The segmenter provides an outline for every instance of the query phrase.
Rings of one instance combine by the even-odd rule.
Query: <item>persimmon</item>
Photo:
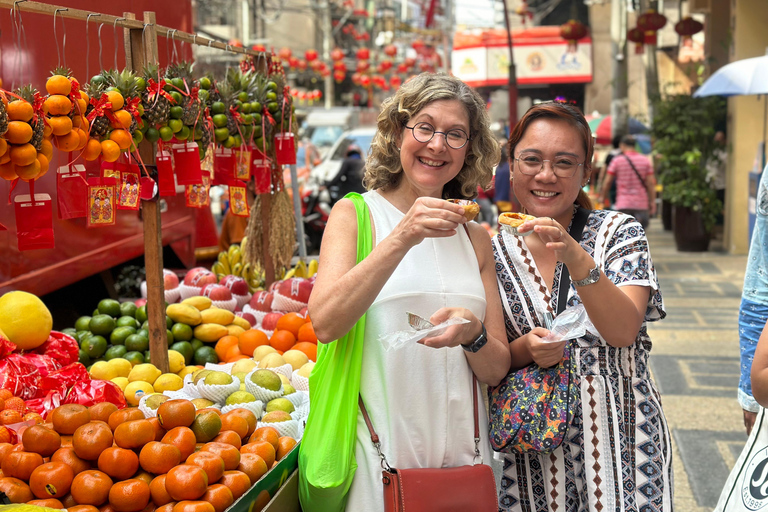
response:
[[[204,469],[208,477],[208,483],[211,484],[216,483],[222,476],[226,469],[224,460],[218,455],[216,453],[204,451],[201,451],[194,453],[187,458],[185,463],[198,466]]]
[[[116,483],[110,488],[109,495],[109,504],[118,512],[138,512],[145,508],[148,504],[150,499],[150,493],[149,486],[146,482],[136,479],[131,479]]]
[[[208,476],[204,469],[195,465],[182,464],[175,467],[167,473],[165,483],[167,492],[175,501],[193,500],[197,500],[206,492],[208,485]]]
[[[43,460],[42,456],[36,453],[21,451],[13,451],[5,457],[0,467],[4,476],[16,478],[26,481],[28,481],[34,469],[43,464]]]
[[[113,442],[113,434],[107,423],[100,421],[91,421],[77,428],[72,437],[72,446],[77,456],[85,460],[97,460],[103,451],[112,446]]]
[[[133,476],[137,471],[139,467],[139,459],[137,454],[131,450],[119,447],[110,447],[103,451],[98,459],[98,469],[109,475],[111,477],[117,480],[124,480]]]
[[[241,440],[247,437],[249,430],[249,424],[246,419],[238,414],[232,414],[233,411],[221,415],[222,426],[221,431],[233,431],[237,433]]]
[[[276,451],[274,447],[270,442],[262,440],[249,442],[241,448],[241,454],[250,453],[254,453],[260,456],[265,462],[270,469],[276,458]]]
[[[72,447],[62,447],[51,456],[51,462],[62,462],[68,465],[72,468],[75,475],[87,470],[91,469],[91,463],[78,457],[76,453]]]
[[[78,427],[87,423],[90,421],[90,413],[87,407],[77,404],[65,404],[54,409],[50,414],[49,418],[53,425],[54,430],[60,434],[68,435],[72,435]]]
[[[70,492],[71,485],[75,475],[71,467],[61,462],[48,462],[37,467],[30,476],[29,481],[30,488],[35,496],[40,499],[57,498],[63,497]]]
[[[96,470],[88,470],[80,473],[74,477],[71,487],[71,493],[77,504],[99,506],[107,502],[109,497],[109,492],[113,484],[113,480],[106,473]]]
[[[239,464],[241,455],[238,449],[227,443],[209,442],[203,446],[201,452],[210,452],[221,457],[224,462],[224,467],[225,471],[236,469]]]
[[[206,492],[200,500],[210,503],[216,512],[222,512],[234,503],[234,498],[231,490],[223,484],[214,484],[209,486]]]
[[[246,453],[241,455],[240,463],[238,466],[237,470],[247,474],[253,486],[269,469],[263,459],[258,455],[254,453]]]
[[[155,430],[151,423],[145,419],[133,420],[122,423],[114,430],[114,441],[120,448],[135,449],[139,449],[149,442],[153,441],[155,436]]]
[[[178,447],[168,444],[152,441],[143,446],[139,455],[139,462],[141,467],[147,472],[157,474],[164,474],[177,465],[178,465],[181,459],[181,453]]]
[[[117,410],[110,415],[107,422],[111,430],[114,432],[118,425],[128,421],[144,419],[144,415],[138,408],[132,407],[126,407],[126,408]]]
[[[157,506],[165,505],[173,502],[173,499],[167,491],[165,482],[166,480],[166,475],[164,474],[155,477],[149,484],[152,502]]]
[[[238,450],[241,448],[242,444],[241,436],[236,432],[232,430],[222,430],[213,440],[212,442],[226,443],[234,447]]]
[[[34,496],[28,485],[20,479],[6,476],[1,478],[0,479],[0,492],[4,493],[11,503],[25,503],[34,499]]]
[[[189,400],[168,400],[160,405],[157,411],[157,417],[161,425],[164,429],[169,430],[179,426],[188,427],[192,424],[195,418],[196,407]]]
[[[90,407],[89,410],[91,418],[91,421],[102,421],[107,423],[110,415],[114,412],[118,410],[117,406],[110,402],[100,402]]]
[[[175,427],[167,432],[162,438],[161,442],[174,445],[180,450],[181,460],[185,460],[195,451],[196,439],[195,435],[192,430],[186,427]]]
[[[235,500],[239,499],[244,494],[247,492],[251,485],[249,476],[245,473],[237,470],[231,470],[229,471],[225,471],[220,481],[220,483],[228,487],[231,491]]]

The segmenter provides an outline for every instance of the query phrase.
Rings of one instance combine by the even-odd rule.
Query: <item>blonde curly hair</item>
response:
[[[476,198],[478,185],[485,189],[491,181],[493,168],[500,161],[500,147],[490,128],[490,118],[486,110],[484,102],[478,93],[459,79],[445,74],[422,73],[402,85],[395,95],[384,101],[377,122],[378,129],[373,139],[366,163],[363,183],[367,190],[378,189],[386,190],[397,186],[402,178],[403,169],[397,143],[402,137],[407,123],[430,103],[441,100],[458,100],[465,106],[469,119],[470,138],[464,164],[458,175],[443,187],[443,198]]]

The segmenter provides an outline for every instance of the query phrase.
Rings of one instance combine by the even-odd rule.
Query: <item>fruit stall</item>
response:
[[[12,12],[14,40],[23,47],[23,13],[44,14],[63,27],[65,17],[87,24],[93,17],[124,32],[125,68],[100,71],[83,84],[64,66],[54,69],[42,93],[29,85],[10,90],[0,89],[0,177],[8,182],[15,216],[18,249],[30,257],[57,244],[50,221],[55,202],[59,218],[86,225],[96,236],[127,211],[141,214],[146,271],[141,297],[122,302],[106,298],[93,304],[93,312],[55,330],[50,310],[37,295],[20,289],[0,294],[0,503],[20,503],[79,512],[223,512],[297,510],[296,473],[298,448],[309,411],[309,376],[317,356],[317,341],[307,307],[318,265],[301,251],[298,263],[291,264],[296,241],[296,207],[283,184],[283,165],[295,172],[293,105],[281,64],[266,53],[239,48],[160,25],[150,11],[140,21],[130,12],[120,17],[28,1],[0,0]],[[215,185],[228,186],[233,214],[249,218],[246,238],[219,254],[212,268],[197,267],[181,272],[163,268],[161,198],[183,198],[186,208],[208,208],[209,188]],[[171,58],[162,70],[158,64],[158,36],[177,42],[218,48],[244,57],[222,77],[196,76],[190,63]],[[35,192],[35,184],[50,171],[56,176],[55,194]],[[246,202],[248,182],[255,188],[255,201]],[[63,165],[50,169],[54,154]]]

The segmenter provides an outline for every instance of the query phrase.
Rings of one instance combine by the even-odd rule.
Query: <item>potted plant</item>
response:
[[[662,199],[674,207],[673,224],[677,249],[681,251],[705,251],[708,247],[711,231],[723,204],[717,199],[715,190],[708,183],[705,165],[716,147],[714,140],[716,120],[725,118],[726,107],[725,100],[719,97],[695,98],[689,95],[671,95],[656,102],[652,131],[657,175],[662,188]]]

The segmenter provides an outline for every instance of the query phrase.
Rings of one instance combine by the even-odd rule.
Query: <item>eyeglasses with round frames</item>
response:
[[[574,176],[579,166],[583,166],[583,163],[576,162],[572,157],[566,156],[561,156],[551,160],[543,159],[537,153],[529,152],[521,152],[518,157],[514,159],[518,164],[518,168],[520,172],[526,175],[536,175],[542,171],[545,162],[549,162],[554,174],[559,177],[565,178],[569,178]]]
[[[447,144],[450,148],[458,150],[464,147],[471,139],[463,129],[453,129],[446,132],[438,131],[430,124],[426,122],[421,122],[413,126],[406,126],[404,127],[411,130],[415,140],[422,143],[427,143],[431,141],[435,134],[443,134]]]

